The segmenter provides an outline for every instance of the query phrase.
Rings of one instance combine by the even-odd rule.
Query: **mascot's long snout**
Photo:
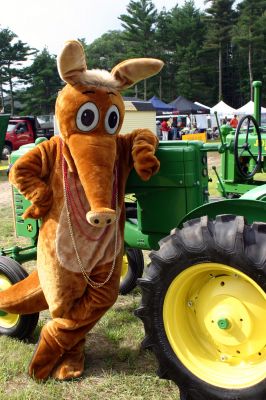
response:
[[[77,170],[83,188],[91,209],[87,212],[86,217],[87,221],[93,226],[101,228],[111,224],[116,220],[116,213],[114,200],[116,196],[116,179],[114,170],[116,157],[116,138],[112,136],[102,135],[93,135],[73,134],[69,140],[69,148]]]

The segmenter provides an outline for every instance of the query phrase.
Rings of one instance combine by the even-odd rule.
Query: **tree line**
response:
[[[163,9],[159,13],[151,0],[130,0],[125,13],[118,17],[121,22],[122,29],[107,32],[90,44],[83,38],[78,39],[84,44],[88,68],[101,68],[110,70],[118,63],[128,58],[137,57],[153,57],[162,59],[165,65],[160,74],[142,82],[124,92],[124,96],[132,96],[146,100],[155,95],[167,103],[181,95],[191,100],[211,106],[222,100],[236,109],[253,98],[252,83],[256,79],[265,82],[266,72],[266,48],[265,44],[266,30],[266,0],[245,0],[238,2],[234,0],[205,0],[206,10],[197,9],[193,0],[186,1],[183,6],[177,5],[169,10]],[[54,112],[54,106],[57,93],[63,84],[58,76],[56,64],[56,56],[48,52],[47,48],[38,51],[20,40],[15,33],[6,28],[0,28],[0,108],[7,112],[25,114],[49,114]],[[262,95],[262,103],[266,105],[266,89]]]

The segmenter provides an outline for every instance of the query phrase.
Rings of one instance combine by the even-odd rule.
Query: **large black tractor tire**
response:
[[[121,295],[125,295],[131,292],[137,285],[137,280],[143,275],[144,265],[144,259],[142,251],[140,249],[132,248],[127,248],[123,257],[121,277],[120,278],[120,287],[119,292]]]
[[[136,313],[143,321],[146,335],[142,346],[153,350],[159,362],[158,374],[162,378],[173,380],[179,387],[182,400],[266,400],[266,394],[266,223],[246,224],[242,216],[222,215],[213,220],[204,217],[186,222],[181,230],[176,229],[167,237],[160,242],[160,249],[151,253],[151,263],[147,269],[147,275],[138,281],[142,291],[142,303]]]
[[[4,312],[0,309],[0,335],[5,335],[22,340],[23,339],[30,337],[36,327],[37,323],[38,323],[39,313],[37,313],[26,315],[12,314]],[[21,265],[14,260],[8,257],[0,256],[0,291],[4,290],[16,283],[27,277],[28,273],[21,267]]]

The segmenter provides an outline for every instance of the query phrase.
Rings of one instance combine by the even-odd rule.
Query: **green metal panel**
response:
[[[2,153],[5,140],[5,137],[7,129],[10,116],[9,114],[0,114],[0,156]]]
[[[161,167],[159,173],[151,178],[148,182],[143,182],[133,170],[128,180],[126,192],[135,194],[137,201],[138,223],[138,228],[143,234],[162,233],[167,234],[185,214],[208,200],[207,188],[208,184],[206,156],[204,157],[202,142],[192,141],[188,142],[184,141],[175,141],[171,142],[161,142],[156,154],[161,163]]]
[[[125,237],[124,241],[126,246],[134,248],[139,248],[143,250],[149,250],[153,249],[155,250],[159,248],[158,242],[164,237],[166,236],[166,233],[146,233],[146,234],[139,230],[137,225],[133,222],[127,220],[125,224]]]
[[[137,200],[138,222],[127,221],[125,229],[125,242],[128,246],[144,249],[157,249],[159,240],[168,235],[171,229],[177,226],[178,220],[184,216],[189,211],[208,201],[208,190],[207,161],[204,149],[204,143],[195,141],[191,142],[180,141],[178,142],[161,142],[156,154],[161,163],[161,167],[159,173],[147,182],[141,181],[134,170],[132,171],[127,184],[127,192],[135,194]]]
[[[29,219],[23,220],[22,215],[31,204],[25,197],[20,194],[17,189],[13,187],[13,199],[14,211],[15,227],[17,236],[27,237],[33,240],[37,239],[38,231],[38,221],[33,219]],[[14,164],[20,157],[26,153],[36,145],[32,143],[20,147],[17,151],[12,152],[10,158],[11,164]]]
[[[24,220],[22,217],[22,215],[31,204],[28,200],[24,199],[26,198],[20,194],[17,189],[13,188],[13,197],[15,225],[16,232],[17,236],[27,237],[33,239],[37,238],[38,230],[38,224],[36,220],[32,219],[28,219]]]

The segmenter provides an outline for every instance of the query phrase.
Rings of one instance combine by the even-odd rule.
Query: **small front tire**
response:
[[[142,251],[140,249],[132,248],[126,248],[126,251],[123,257],[121,274],[120,281],[120,289],[119,291],[121,295],[125,295],[129,293],[136,287],[138,278],[142,277],[143,272],[144,268],[144,260]]]

